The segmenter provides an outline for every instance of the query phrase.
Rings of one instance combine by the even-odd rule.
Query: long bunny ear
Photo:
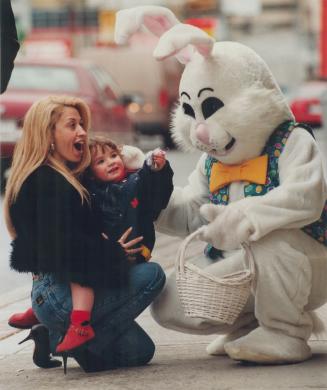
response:
[[[155,35],[159,37],[166,31],[175,25],[180,23],[173,13],[173,12],[166,8],[157,6],[141,6],[122,10],[117,12],[116,16],[115,31],[115,35],[114,39],[117,44],[125,44],[132,35],[138,31],[143,25]]]
[[[183,24],[178,24],[173,27],[162,35],[153,53],[155,58],[161,60],[171,56],[175,55],[180,62],[184,64],[190,61],[195,50],[205,57],[207,57],[211,54],[215,40],[202,30],[194,26]]]

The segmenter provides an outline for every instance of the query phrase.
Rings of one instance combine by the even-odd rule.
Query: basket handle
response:
[[[196,231],[192,233],[184,239],[182,243],[179,248],[176,260],[176,267],[178,272],[184,273],[185,256],[185,252],[187,247],[191,241],[199,235],[199,231],[197,229]]]
[[[199,229],[187,236],[182,243],[179,248],[176,260],[176,268],[178,272],[184,273],[185,257],[185,252],[187,247],[191,241],[199,236],[201,227]],[[254,276],[255,276],[255,269],[254,256],[250,246],[248,242],[242,242],[241,246],[246,255],[246,259],[248,260],[248,265],[250,273]],[[255,278],[253,276],[253,282]]]

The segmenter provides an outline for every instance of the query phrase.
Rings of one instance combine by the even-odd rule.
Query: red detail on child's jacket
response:
[[[133,208],[136,208],[138,206],[139,202],[137,198],[134,198],[130,203]]]

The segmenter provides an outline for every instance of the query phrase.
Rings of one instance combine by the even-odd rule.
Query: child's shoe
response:
[[[74,349],[84,344],[95,337],[94,331],[89,322],[84,322],[78,325],[72,324],[71,323],[62,342],[57,345],[56,352],[59,353],[66,352],[70,350]]]
[[[25,312],[21,313],[16,313],[11,316],[8,321],[8,324],[13,327],[21,329],[29,329],[36,325],[40,323],[36,316],[35,315],[32,308],[28,308]]]

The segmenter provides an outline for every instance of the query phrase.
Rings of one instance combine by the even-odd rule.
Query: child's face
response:
[[[126,175],[124,164],[120,155],[115,151],[111,149],[107,148],[104,152],[99,149],[92,155],[91,166],[91,170],[95,179],[105,182],[117,182],[123,179]]]

